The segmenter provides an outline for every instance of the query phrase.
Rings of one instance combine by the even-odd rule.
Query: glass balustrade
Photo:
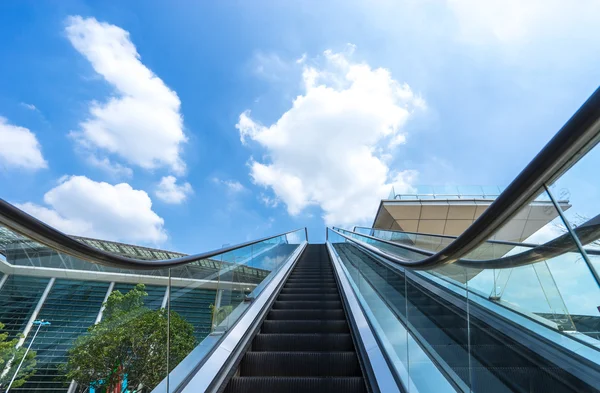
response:
[[[0,390],[19,392],[46,391],[50,392],[83,391],[95,392],[144,389],[149,392],[159,384],[170,391],[176,387],[171,384],[169,375],[193,350],[199,356],[209,353],[239,318],[281,267],[306,238],[304,229],[190,263],[181,267],[143,270],[120,269],[95,264],[56,252],[0,226],[0,341],[5,334],[13,349],[0,379]],[[90,245],[130,257],[147,259],[179,257],[183,254],[90,239],[79,239]],[[10,379],[16,375],[9,389]]]

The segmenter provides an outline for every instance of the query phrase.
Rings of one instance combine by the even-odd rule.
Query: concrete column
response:
[[[28,322],[23,332],[23,336],[18,342],[16,346],[17,348],[22,346],[33,325],[33,323],[37,318],[42,307],[47,298],[47,297],[55,282],[55,278],[53,277],[49,281]]]
[[[7,280],[9,276],[10,275],[6,274],[0,279],[0,289],[1,289]]]
[[[94,323],[94,324],[98,324],[102,319],[104,310],[105,310],[105,305],[104,305],[107,301],[110,295],[114,289],[115,283],[116,282],[111,282],[109,286],[100,310],[98,314]]]
[[[169,295],[168,285],[166,288],[165,286],[165,293],[162,301],[161,308],[161,309],[165,309],[167,308],[167,304]]]

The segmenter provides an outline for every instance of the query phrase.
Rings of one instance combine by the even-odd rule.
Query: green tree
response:
[[[67,379],[76,381],[82,390],[92,385],[98,389],[119,386],[126,377],[129,391],[148,391],[155,387],[167,374],[166,358],[167,350],[167,312],[163,309],[153,311],[144,306],[145,288],[143,284],[139,284],[125,295],[117,291],[111,293],[104,306],[103,321],[88,328],[87,334],[80,336],[68,352],[68,362],[62,366]],[[193,334],[193,326],[175,312],[170,312],[170,338],[169,357],[170,371],[197,345],[196,340]]]
[[[232,313],[233,307],[230,305],[224,306],[217,308],[212,303],[209,307],[211,311],[212,315],[213,325],[213,329],[215,328],[224,321],[227,316]]]
[[[25,354],[26,350],[23,346],[16,348],[19,338],[7,341],[8,332],[0,333],[0,393],[4,392],[8,386],[20,362]],[[36,352],[30,350],[19,370],[17,376],[11,385],[11,389],[22,386],[35,372],[36,366]],[[4,324],[0,323],[0,332],[4,329]]]

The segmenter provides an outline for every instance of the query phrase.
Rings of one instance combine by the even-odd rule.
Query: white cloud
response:
[[[140,56],[126,31],[117,26],[99,22],[93,18],[84,19],[78,16],[68,18],[66,30],[67,36],[74,48],[89,60],[95,71],[103,77],[114,89],[114,95],[102,103],[91,102],[89,117],[80,124],[80,130],[70,134],[83,146],[90,149],[96,149],[117,155],[129,163],[148,169],[167,167],[179,175],[185,171],[185,164],[180,156],[183,143],[187,141],[183,131],[183,120],[180,111],[180,101],[176,93],[140,61]]]
[[[22,102],[19,104],[27,109],[34,111],[37,111],[37,107],[35,105],[23,102]]]
[[[45,161],[41,152],[41,147],[34,133],[26,128],[9,124],[6,118],[0,116],[0,164],[10,167],[29,169],[39,169],[47,167],[47,162]]]
[[[86,236],[102,239],[138,243],[158,244],[166,240],[167,236],[164,226],[164,220],[152,210],[152,201],[145,191],[133,189],[128,183],[122,183],[114,185],[103,182],[96,182],[84,176],[68,176],[61,178],[58,185],[44,195],[44,201],[47,206],[42,206],[31,203],[16,204],[16,206],[52,226],[68,234]]]
[[[455,17],[458,24],[459,38],[472,43],[485,43],[492,39],[502,44],[530,44],[533,39],[540,38],[555,38],[562,39],[573,34],[581,34],[580,24],[594,23],[596,16],[600,11],[600,3],[596,0],[586,0],[578,1],[576,6],[568,2],[560,0],[489,0],[485,1],[471,0],[448,0],[447,4],[451,12]],[[597,32],[587,32],[598,36]]]
[[[267,207],[273,207],[273,208],[278,206],[280,201],[276,198],[272,198],[267,195],[261,192],[260,199]]]
[[[387,146],[405,141],[403,127],[415,109],[426,107],[424,101],[407,85],[395,81],[388,70],[381,68],[372,69],[368,64],[351,62],[347,54],[324,51],[322,67],[304,65],[303,71],[304,93],[295,99],[291,108],[272,125],[265,126],[252,119],[249,110],[241,114],[237,125],[242,143],[254,140],[267,150],[268,158],[263,162],[250,160],[251,176],[256,184],[272,188],[278,199],[286,203],[289,214],[296,215],[309,205],[317,205],[323,208],[326,225],[347,225],[363,223],[372,218],[379,198],[387,196],[393,184],[399,190],[408,190],[416,175],[414,171],[392,172],[382,158]],[[355,48],[350,45],[350,54]]]
[[[179,204],[186,200],[189,195],[193,193],[192,186],[187,182],[180,185],[176,184],[177,180],[174,176],[165,176],[160,181],[154,194],[161,200],[166,203],[173,204]]]
[[[216,177],[214,179],[213,177],[213,182],[217,184],[221,184],[225,186],[229,192],[233,194],[238,193],[245,191],[246,191],[246,189],[239,181],[233,180],[223,180]]]
[[[131,168],[128,167],[121,164],[110,161],[107,157],[99,158],[94,154],[89,154],[86,160],[88,164],[99,169],[100,169],[114,177],[124,177],[129,178],[133,176],[133,172]]]

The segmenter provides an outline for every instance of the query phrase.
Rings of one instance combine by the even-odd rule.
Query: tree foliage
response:
[[[139,284],[125,295],[117,291],[112,292],[104,305],[103,320],[99,323],[88,328],[87,334],[80,336],[68,352],[68,362],[63,366],[66,378],[75,380],[82,390],[88,387],[102,388],[120,386],[123,380],[127,378],[128,390],[147,391],[156,386],[167,374],[166,360],[167,352],[167,313],[165,309],[153,310],[144,307],[145,288],[143,284]],[[197,345],[193,332],[193,326],[175,312],[170,312],[170,340],[169,357],[170,371]]]
[[[23,346],[16,348],[19,338],[7,341],[8,336],[8,332],[2,332],[0,336],[0,392],[5,391],[25,354],[26,350]],[[11,389],[22,386],[36,371],[36,352],[29,351],[16,377],[11,386]],[[4,328],[4,324],[0,323],[0,333]]]
[[[209,306],[212,313],[213,327],[214,328],[223,322],[231,313],[233,309],[233,306],[229,305],[216,308],[213,304]]]

